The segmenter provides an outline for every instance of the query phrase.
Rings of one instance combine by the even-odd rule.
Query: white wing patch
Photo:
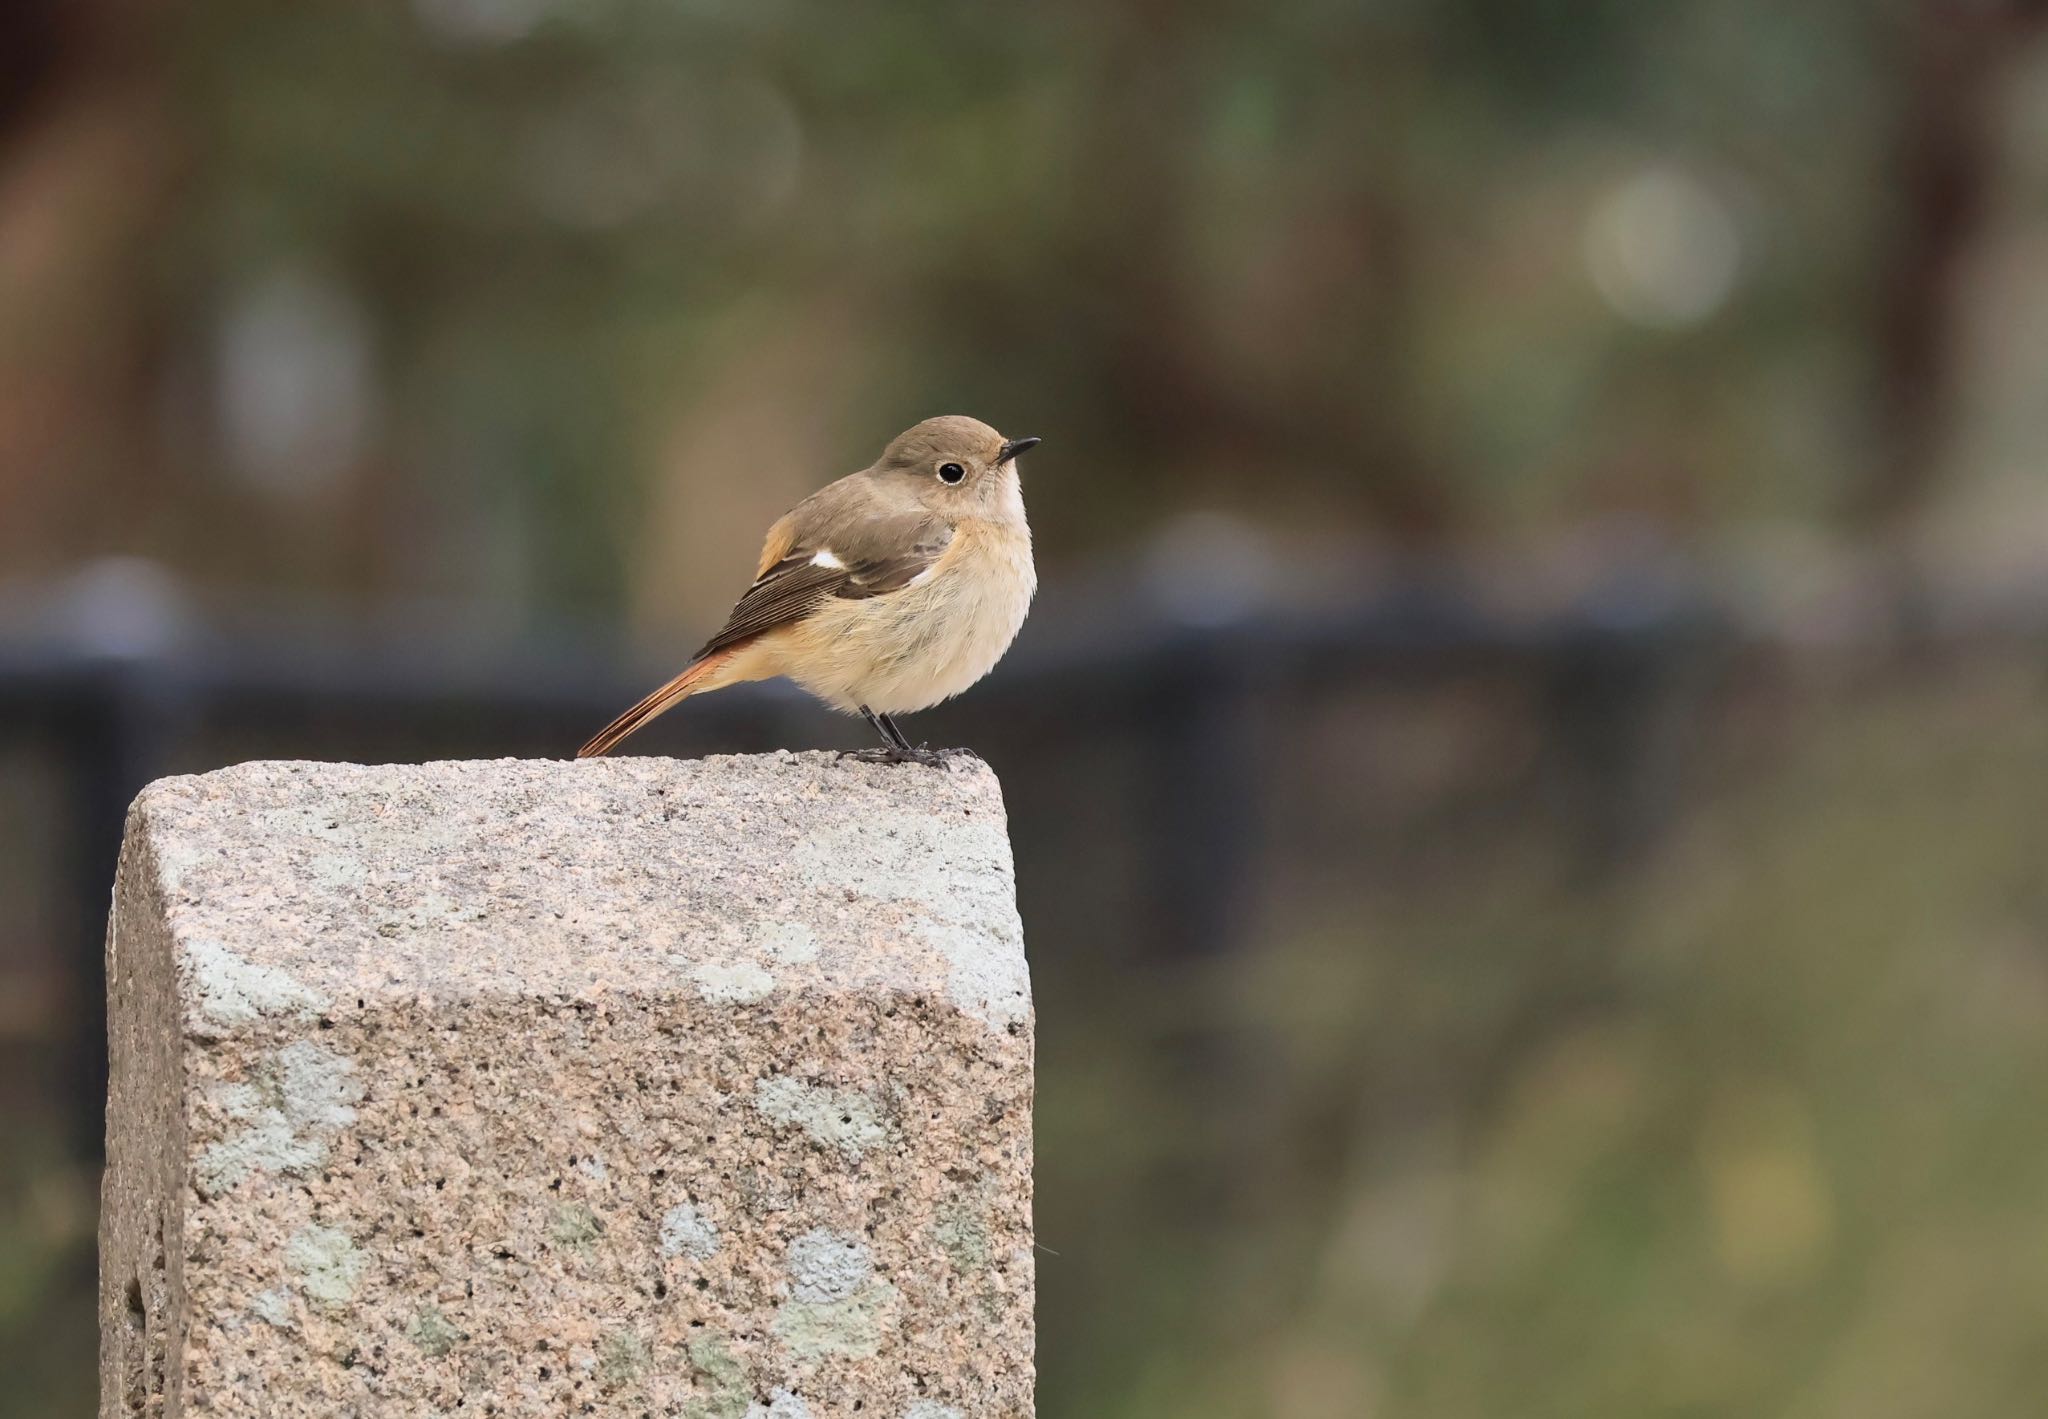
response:
[[[819,549],[810,560],[811,565],[833,570],[845,570],[843,562],[829,549]]]

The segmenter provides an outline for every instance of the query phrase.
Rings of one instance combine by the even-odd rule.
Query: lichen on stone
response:
[[[790,1241],[785,1258],[790,1278],[792,1295],[800,1302],[836,1302],[848,1299],[873,1276],[873,1263],[868,1247],[854,1236],[824,1228],[815,1228]]]
[[[684,1203],[670,1208],[663,1216],[659,1230],[660,1248],[664,1256],[683,1256],[696,1261],[706,1261],[716,1254],[719,1244],[719,1229],[692,1205]]]
[[[777,1337],[800,1359],[812,1360],[833,1356],[867,1358],[877,1354],[883,1333],[893,1324],[900,1293],[887,1281],[876,1276],[845,1299],[833,1302],[807,1302],[794,1299],[780,1307],[772,1328]]]
[[[258,1293],[252,1299],[250,1309],[255,1316],[266,1323],[279,1328],[288,1328],[292,1322],[289,1294],[281,1288],[271,1288]]]
[[[462,1333],[453,1326],[437,1306],[429,1304],[421,1308],[407,1332],[408,1337],[425,1355],[438,1358],[450,1352],[463,1337]]]
[[[939,1209],[932,1231],[934,1239],[956,1269],[963,1273],[974,1273],[988,1265],[991,1252],[990,1231],[980,1205],[974,1202],[956,1199],[945,1204]]]
[[[812,1412],[802,1399],[788,1390],[777,1390],[772,1393],[769,1404],[751,1404],[745,1412],[744,1419],[813,1419]]]
[[[566,1203],[555,1206],[550,1221],[550,1234],[555,1243],[580,1252],[587,1252],[603,1232],[603,1224],[590,1207],[580,1203]]]
[[[779,1124],[800,1127],[821,1146],[834,1148],[854,1160],[887,1143],[891,1134],[875,1099],[857,1090],[838,1090],[808,1084],[786,1076],[775,1076],[758,1081],[754,1103],[762,1115]]]
[[[216,1085],[212,1096],[227,1116],[241,1125],[204,1149],[194,1163],[194,1178],[204,1195],[219,1195],[255,1173],[279,1171],[301,1176],[323,1165],[329,1153],[329,1139],[357,1118],[354,1106],[364,1096],[351,1061],[310,1042],[300,1040],[259,1062],[247,1082]]]
[[[773,959],[788,965],[807,964],[817,959],[820,948],[814,932],[804,923],[793,921],[776,921],[768,924],[761,929],[761,940],[765,949]]]
[[[999,1030],[1030,1015],[1030,985],[1020,922],[1014,901],[1012,852],[1001,826],[992,820],[942,821],[929,814],[905,810],[836,824],[800,841],[791,862],[812,886],[828,891],[850,891],[869,898],[907,902],[918,908],[920,936],[947,962],[947,993],[957,1008]]]
[[[768,971],[752,961],[733,962],[699,962],[692,969],[700,995],[708,1001],[721,1004],[754,1004],[766,998],[774,991],[775,979]]]
[[[927,1400],[919,1400],[910,1405],[904,1412],[903,1419],[962,1419],[961,1411],[956,1408]]]
[[[597,1375],[606,1385],[616,1387],[631,1383],[644,1368],[648,1358],[647,1346],[639,1336],[629,1331],[620,1330],[607,1333],[601,1341],[596,1367]]]
[[[691,1402],[685,1409],[685,1419],[745,1419],[751,1406],[751,1391],[744,1369],[722,1338],[716,1335],[700,1335],[690,1341],[687,1349],[694,1377],[708,1392]]]
[[[298,1277],[300,1289],[309,1301],[328,1310],[338,1310],[352,1301],[368,1262],[350,1237],[340,1230],[315,1224],[305,1227],[292,1236],[285,1250],[285,1266]]]
[[[193,993],[198,1023],[204,1026],[231,1026],[250,1023],[267,1014],[308,1013],[327,1007],[324,997],[306,987],[281,968],[250,963],[216,940],[196,939],[184,944],[183,955]]]
[[[744,1381],[743,1370],[724,1340],[716,1335],[702,1335],[692,1339],[687,1347],[693,1370],[699,1375],[721,1386],[730,1386]]]

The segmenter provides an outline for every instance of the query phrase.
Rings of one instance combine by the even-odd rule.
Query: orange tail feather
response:
[[[681,700],[700,691],[717,687],[701,683],[723,667],[736,651],[737,647],[719,651],[694,662],[680,673],[620,715],[578,750],[578,759],[604,755],[626,738]]]

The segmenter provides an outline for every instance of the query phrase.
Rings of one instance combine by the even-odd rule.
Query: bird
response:
[[[1025,618],[1038,585],[1019,472],[1019,457],[1043,440],[1007,437],[974,417],[948,415],[926,419],[892,439],[872,464],[813,493],[770,526],[751,587],[683,670],[621,714],[580,748],[577,758],[601,756],[684,698],[744,682],[786,677],[837,711],[862,716],[883,739],[883,747],[846,755],[871,762],[941,765],[955,752],[911,744],[892,716],[922,710],[961,693],[984,677],[1010,647]]]

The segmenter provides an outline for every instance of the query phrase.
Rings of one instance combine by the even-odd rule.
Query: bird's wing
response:
[[[806,519],[803,507],[777,524],[770,534],[767,552],[780,552],[772,562],[764,552],[762,572],[732,610],[724,627],[698,653],[699,659],[805,617],[828,599],[863,599],[899,591],[936,563],[954,537],[951,526],[922,509],[883,513],[869,504],[813,510],[818,514]]]
[[[796,534],[797,515],[793,512],[777,520],[771,527],[767,535],[757,567],[756,582],[765,577],[771,569],[791,554]]]

